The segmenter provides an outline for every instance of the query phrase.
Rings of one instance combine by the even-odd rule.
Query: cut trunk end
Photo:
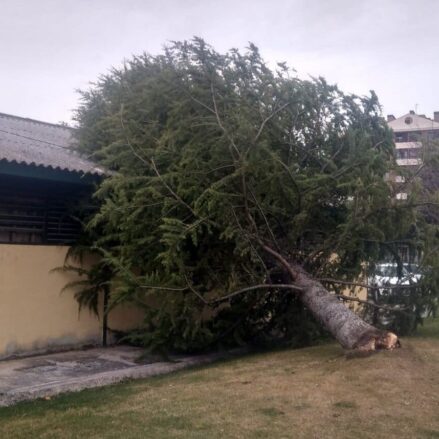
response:
[[[303,292],[299,296],[304,304],[311,312],[335,338],[341,345],[344,349],[362,352],[373,352],[383,350],[392,350],[401,346],[398,337],[394,333],[380,330],[367,323],[347,307],[317,281],[313,279],[302,268],[294,267],[296,273],[295,280],[295,284],[302,288]]]
[[[366,333],[357,343],[353,348],[361,351],[370,352],[382,350],[392,350],[401,346],[400,342],[396,334],[390,332],[380,331],[375,329],[369,333]]]

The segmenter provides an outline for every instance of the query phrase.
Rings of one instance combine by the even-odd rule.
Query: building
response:
[[[396,192],[396,199],[403,200],[408,198],[410,182],[409,180],[420,179],[426,191],[439,189],[439,177],[436,172],[429,164],[429,154],[437,150],[439,142],[439,112],[434,112],[433,119],[427,117],[424,114],[420,115],[411,110],[410,112],[397,118],[392,115],[387,116],[388,126],[392,129],[394,136],[396,151],[396,159],[397,165],[401,168],[401,172],[390,176],[390,180],[395,184]],[[401,246],[399,253],[403,261],[407,263],[416,262],[417,258],[413,251],[409,251],[408,247]]]
[[[395,137],[395,143],[401,143],[414,141],[433,135],[434,139],[439,139],[439,111],[435,112],[433,119],[429,118],[424,114],[420,115],[417,114],[413,111],[397,118],[393,115],[388,115],[387,120],[389,127],[393,130]]]
[[[53,272],[54,268],[62,266],[69,247],[77,238],[82,228],[74,212],[80,203],[87,203],[94,186],[106,173],[91,161],[77,154],[72,148],[74,144],[73,129],[66,127],[0,113],[0,358],[18,354],[99,343],[101,339],[101,322],[86,310],[78,314],[78,306],[71,292],[60,293],[63,286],[74,278],[71,273]],[[126,308],[113,310],[109,317],[109,328],[121,330],[128,329],[140,321],[141,314],[139,310]]]
[[[387,115],[387,120],[389,127],[393,130],[397,157],[396,155],[397,164],[405,169],[409,173],[416,173],[422,165],[423,167],[428,148],[435,146],[435,142],[439,141],[439,112],[435,112],[433,120],[423,115],[419,115],[412,111],[410,112],[400,117],[396,118],[392,115]],[[404,183],[406,179],[402,176],[395,176],[395,183]],[[403,199],[407,198],[407,193],[403,191],[397,194],[397,198]]]

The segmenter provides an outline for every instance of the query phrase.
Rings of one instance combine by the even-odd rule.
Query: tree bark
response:
[[[294,272],[294,284],[301,288],[303,291],[299,296],[304,304],[310,311],[335,338],[341,345],[344,349],[355,349],[363,351],[374,351],[384,349],[392,349],[401,346],[397,336],[390,332],[380,330],[367,323],[347,307],[332,294],[325,289],[319,282],[311,278],[304,270],[299,267],[292,267],[290,271]]]
[[[352,349],[369,352],[380,350],[391,350],[395,348],[400,347],[400,343],[395,333],[379,330],[366,322],[347,307],[324,287],[321,283],[313,279],[304,269],[297,265],[289,262],[286,258],[277,251],[260,241],[259,242],[263,249],[273,257],[284,269],[293,282],[295,286],[301,289],[299,296],[304,304],[314,316],[334,337],[341,345],[345,349]]]

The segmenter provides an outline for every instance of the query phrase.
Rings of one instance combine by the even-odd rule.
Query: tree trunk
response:
[[[103,347],[107,347],[107,343],[108,323],[108,305],[110,292],[109,288],[106,284],[103,289],[104,290],[103,303],[103,316],[102,341],[102,345]]]
[[[336,339],[344,349],[357,349],[363,351],[373,351],[383,349],[393,349],[400,346],[397,336],[393,333],[379,330],[367,323],[347,307],[338,299],[332,294],[327,291],[318,281],[313,280],[302,268],[294,267],[295,276],[294,284],[303,289],[299,296],[304,304],[311,312]]]

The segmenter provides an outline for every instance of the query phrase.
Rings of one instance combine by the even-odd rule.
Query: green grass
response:
[[[426,323],[415,336],[403,340],[403,349],[362,358],[347,359],[338,345],[332,344],[297,350],[289,350],[253,355],[209,366],[145,380],[133,381],[98,389],[63,395],[53,399],[22,403],[13,407],[0,409],[0,438],[182,438],[353,438],[439,438],[439,318]]]
[[[439,317],[433,319],[432,318],[425,321],[423,325],[419,326],[414,336],[417,337],[439,338]]]

